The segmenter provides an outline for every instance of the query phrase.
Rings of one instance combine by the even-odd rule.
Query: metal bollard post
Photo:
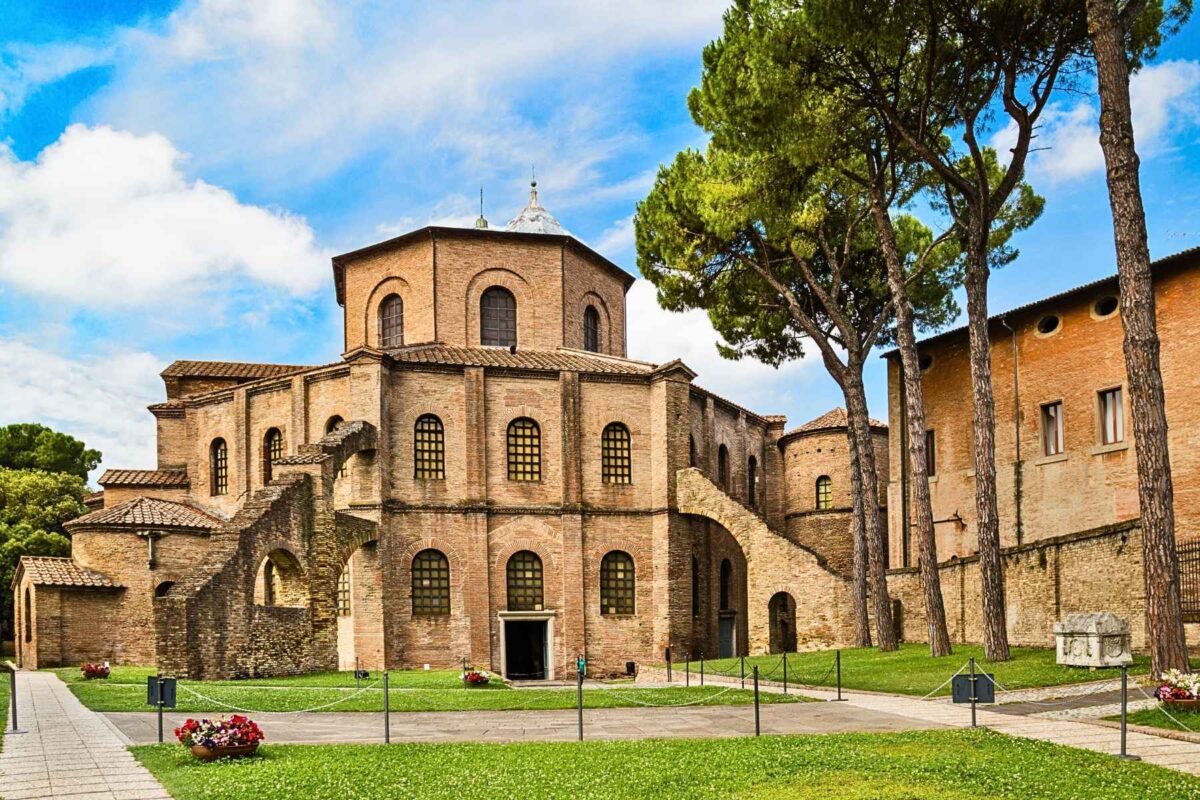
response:
[[[846,701],[842,696],[842,681],[841,658],[841,654],[840,649],[836,651],[836,672],[837,694],[835,701]]]
[[[164,743],[164,721],[163,717],[164,711],[164,699],[163,695],[164,687],[164,681],[161,676],[156,676],[157,690],[157,739],[158,743]]]
[[[390,704],[389,681],[388,673],[385,668],[383,675],[384,713],[384,736],[385,744],[390,744]]]
[[[759,669],[756,664],[753,668],[753,682],[754,704],[755,730],[755,737],[759,736],[761,732],[760,719],[759,692]]]
[[[14,664],[10,662],[8,666],[10,671],[10,693],[12,730],[8,733],[24,733],[19,728],[18,722],[17,693],[17,670]]]
[[[703,687],[704,685],[705,668],[704,661],[704,654],[702,651],[700,654],[700,686]]]
[[[667,647],[665,651],[666,661],[666,666],[667,682],[671,683],[673,679],[672,674],[671,647]]]
[[[970,667],[971,705],[971,728],[977,727],[976,718],[976,684],[977,680],[975,668],[975,658],[972,656],[969,661]]]
[[[360,689],[360,660],[357,656],[355,659],[355,686],[356,690]]]
[[[744,689],[745,687],[745,679],[746,675],[745,668],[745,657],[743,654],[740,658],[741,682],[741,688]]]
[[[1118,758],[1126,760],[1141,760],[1140,756],[1132,755],[1127,752],[1127,691],[1128,668],[1125,664],[1121,666],[1121,709],[1120,732],[1120,751]]]
[[[583,685],[584,675],[583,670],[578,670],[577,675],[577,698],[578,720],[578,740],[583,741],[584,736],[583,703]]]
[[[690,687],[690,652],[685,652],[685,687]]]
[[[787,658],[786,649],[783,654],[783,693],[787,695],[788,683]]]

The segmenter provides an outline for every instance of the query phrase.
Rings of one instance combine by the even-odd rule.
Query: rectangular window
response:
[[[1099,405],[1101,417],[1101,444],[1114,444],[1124,441],[1124,425],[1122,389],[1117,387],[1099,392]]]
[[[1063,406],[1062,401],[1042,405],[1041,415],[1043,450],[1045,456],[1057,455],[1063,453]]]
[[[935,432],[932,430],[927,430],[925,437],[925,457],[927,474],[930,478],[936,475],[936,445]]]

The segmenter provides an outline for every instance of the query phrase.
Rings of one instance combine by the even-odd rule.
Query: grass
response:
[[[9,716],[9,708],[10,686],[11,675],[5,670],[0,670],[0,704],[0,750],[3,750],[4,737],[4,733],[11,724],[11,720]]]
[[[995,663],[984,661],[982,646],[955,644],[953,655],[932,659],[927,644],[905,643],[897,651],[883,652],[870,648],[842,649],[842,684],[844,688],[923,696],[937,690],[934,695],[949,695],[951,691],[949,684],[938,688],[974,655],[979,671],[994,674],[996,682],[1008,689],[1067,685],[1110,678],[1113,673],[1056,665],[1054,649],[1012,647],[1011,661]],[[800,684],[834,686],[837,678],[832,668],[835,657],[834,650],[788,654],[788,681]],[[782,656],[746,657],[747,675],[756,663],[763,677],[775,681],[782,680]],[[739,658],[705,661],[705,672],[740,676]],[[1148,673],[1150,664],[1147,656],[1135,655],[1130,674]],[[675,665],[674,670],[677,679],[682,679],[682,665]],[[689,668],[694,672],[699,671],[699,661],[692,661]]]
[[[154,773],[176,800],[279,800],[302,797],[308,800],[373,800],[398,797],[447,798],[505,797],[510,798],[717,798],[729,800],[1079,800],[1102,797],[1106,800],[1192,800],[1200,795],[1200,779],[1143,763],[1122,762],[1104,755],[979,730],[695,740],[653,740],[637,742],[264,746],[257,758],[202,764],[176,744],[132,748],[136,757]]]
[[[383,693],[376,674],[363,685],[373,687],[356,693],[353,673],[319,673],[301,676],[237,681],[179,681],[176,711],[188,713],[233,713],[231,706],[260,712],[295,711],[324,706],[326,711],[383,711]],[[513,689],[497,681],[484,687],[463,688],[457,670],[389,672],[389,702],[391,711],[544,710],[576,708],[576,692],[572,689]],[[753,702],[752,690],[726,691],[724,687],[648,689],[622,685],[608,689],[584,689],[584,708],[609,708],[647,705],[739,705]],[[95,711],[152,711],[145,703],[147,678],[154,670],[136,667],[113,667],[109,680],[84,680],[77,669],[55,670],[84,705]],[[761,703],[800,702],[805,698],[762,693]],[[189,689],[205,697],[196,697]]]
[[[1159,707],[1141,710],[1128,712],[1127,718],[1128,724],[1133,724],[1179,731],[1189,731],[1195,733],[1200,733],[1200,712],[1167,708],[1174,720],[1167,716]],[[1104,718],[1109,720],[1120,721],[1120,715],[1115,715]]]

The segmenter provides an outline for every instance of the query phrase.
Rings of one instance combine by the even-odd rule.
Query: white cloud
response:
[[[703,310],[695,310],[679,313],[666,311],[658,305],[653,285],[645,279],[638,279],[627,294],[627,323],[628,351],[631,358],[659,363],[679,358],[698,374],[695,383],[760,414],[783,413],[806,405],[804,396],[815,381],[824,379],[826,374],[820,361],[815,355],[785,364],[777,369],[750,358],[734,361],[722,358],[715,348],[720,338]]]
[[[1174,60],[1146,67],[1132,77],[1130,87],[1132,113],[1137,147],[1142,158],[1153,157],[1171,148],[1171,136],[1200,123],[1200,61]],[[1033,147],[1038,149],[1029,156],[1029,169],[1035,183],[1040,179],[1053,185],[1082,179],[1104,170],[1104,159],[1099,143],[1098,104],[1090,99],[1069,107],[1059,104],[1052,105],[1044,111]],[[1003,153],[1013,146],[1016,134],[1015,123],[1011,123],[994,136],[992,144]]]
[[[631,251],[635,243],[634,215],[629,216],[617,221],[602,233],[595,246],[596,250],[610,259],[614,260]]]
[[[80,305],[142,306],[196,295],[218,287],[222,278],[241,277],[300,296],[316,289],[328,273],[327,259],[315,248],[313,232],[302,219],[288,213],[240,203],[232,193],[200,180],[189,180],[181,170],[182,154],[162,135],[137,136],[109,128],[72,125],[32,162],[19,161],[10,151],[0,149],[0,279],[26,291]]]
[[[162,383],[158,375],[163,366],[162,361],[150,353],[130,350],[116,350],[82,358],[67,357],[18,340],[0,338],[0,396],[5,397],[0,412],[0,425],[21,422],[38,422],[74,436],[103,453],[102,466],[91,475],[92,481],[107,467],[152,468],[156,466],[156,433],[154,417],[144,407],[164,398]]]

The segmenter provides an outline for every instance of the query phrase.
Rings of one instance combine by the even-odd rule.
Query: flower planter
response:
[[[1200,711],[1200,699],[1168,699],[1161,701],[1167,706],[1172,709],[1183,711],[1188,711],[1193,712]]]
[[[209,762],[222,758],[239,758],[254,754],[258,748],[258,743],[248,745],[207,747],[202,745],[194,745],[189,748],[192,753],[198,760]]]

